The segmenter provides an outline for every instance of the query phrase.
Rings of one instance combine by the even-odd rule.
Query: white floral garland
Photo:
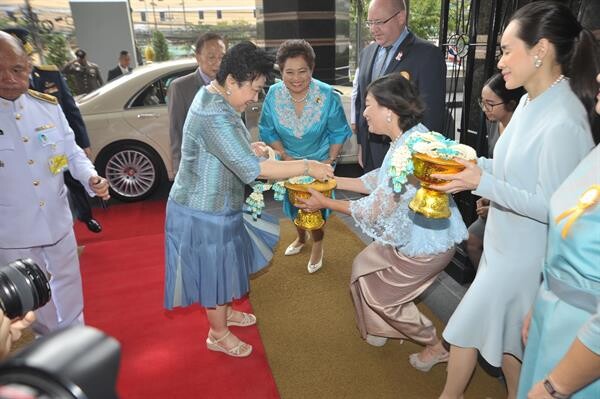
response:
[[[476,159],[476,151],[471,147],[447,138],[440,133],[431,131],[426,133],[418,132],[411,133],[406,139],[403,145],[400,146],[393,152],[388,172],[392,180],[394,192],[398,193],[402,191],[402,187],[407,181],[408,176],[414,172],[414,166],[412,160],[413,154],[418,153],[424,154],[433,158],[438,158],[448,160],[458,157],[467,160],[472,160]]]

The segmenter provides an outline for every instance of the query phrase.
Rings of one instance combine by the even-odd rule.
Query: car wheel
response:
[[[98,157],[96,164],[98,172],[107,179],[110,187],[111,196],[121,201],[132,202],[141,200],[149,196],[158,188],[165,173],[161,158],[154,150],[145,144],[135,143],[119,143],[104,149]]]

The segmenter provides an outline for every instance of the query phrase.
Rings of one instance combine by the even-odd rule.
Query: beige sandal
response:
[[[229,331],[220,338],[216,339],[209,334],[206,340],[207,348],[213,351],[222,352],[230,356],[235,357],[246,357],[250,355],[252,351],[252,346],[238,339],[239,341],[237,345],[229,349],[226,348],[218,344],[228,337],[232,333]]]
[[[232,309],[232,311],[227,317],[227,326],[233,326],[246,327],[250,326],[255,325],[257,320],[255,316],[255,315],[248,313],[237,311],[242,317],[241,321],[235,321],[230,319],[233,315],[234,311]]]

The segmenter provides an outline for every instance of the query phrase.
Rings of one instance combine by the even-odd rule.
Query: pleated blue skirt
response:
[[[198,303],[205,307],[212,307],[225,304],[242,297],[249,292],[249,276],[263,269],[272,258],[272,251],[279,238],[279,225],[277,220],[265,214],[255,222],[250,216],[239,210],[227,210],[217,213],[207,213],[181,205],[170,199],[167,204],[165,234],[166,265],[165,278],[165,308],[170,309]]]

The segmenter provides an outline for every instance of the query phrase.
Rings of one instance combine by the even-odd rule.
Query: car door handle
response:
[[[158,118],[160,115],[157,113],[140,113],[142,114],[137,114],[137,118],[140,119],[154,118]]]
[[[258,112],[259,108],[259,106],[258,106],[254,105],[256,106],[251,106],[250,109],[251,112]]]

